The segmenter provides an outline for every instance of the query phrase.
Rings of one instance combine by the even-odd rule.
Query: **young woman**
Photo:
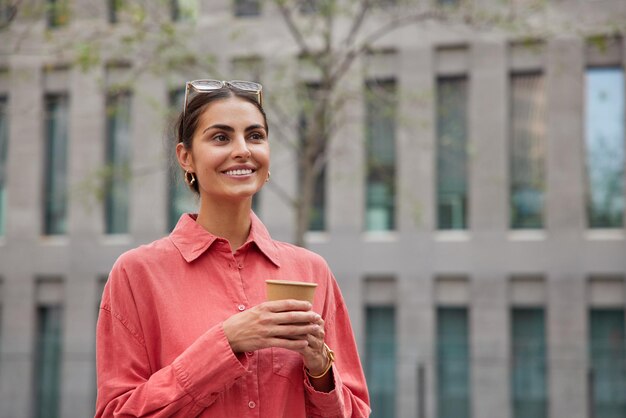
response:
[[[262,106],[261,86],[255,82],[199,80],[187,83],[184,109],[178,120],[176,155],[187,183],[200,197],[199,214],[184,214],[170,236],[122,254],[113,267],[103,294],[97,330],[97,357],[98,391],[96,417],[287,417],[367,417],[370,412],[368,394],[346,307],[334,277],[322,258],[304,249],[273,240],[262,223],[251,210],[251,197],[269,180],[270,150],[268,142],[268,125]],[[266,302],[265,283],[267,279],[297,280],[318,283],[314,303],[292,300]]]

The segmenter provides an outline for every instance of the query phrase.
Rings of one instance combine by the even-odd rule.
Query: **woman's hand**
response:
[[[318,327],[306,336],[308,345],[300,349],[293,349],[302,355],[305,367],[306,367],[311,375],[320,375],[326,368],[330,359],[326,356],[324,348],[324,339],[325,335],[324,326],[324,320],[319,316],[315,323]]]
[[[311,310],[312,306],[309,302],[293,300],[281,300],[263,303],[243,312],[234,315],[223,322],[223,329],[232,349],[235,353],[253,351],[264,348],[273,347],[280,347],[302,353],[306,367],[310,365],[317,370],[322,369],[327,363],[323,363],[323,351],[324,323],[320,315]]]

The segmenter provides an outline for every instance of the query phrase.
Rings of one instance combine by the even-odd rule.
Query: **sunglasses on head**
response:
[[[252,93],[256,95],[256,100],[262,107],[262,85],[256,82],[237,80],[226,81],[209,79],[198,80],[190,81],[186,83],[184,103],[183,114],[184,117],[188,101],[190,92],[203,93],[210,93],[214,91],[219,90],[227,86],[239,90]]]

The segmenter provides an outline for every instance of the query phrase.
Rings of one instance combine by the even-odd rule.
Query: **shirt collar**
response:
[[[193,262],[212,246],[212,244],[216,241],[221,239],[207,231],[200,225],[196,222],[197,214],[183,214],[169,237],[173,244],[179,251],[185,260],[189,263]],[[264,225],[255,214],[251,210],[251,228],[246,244],[254,242],[259,250],[274,264],[278,267],[280,266],[279,261],[278,251],[275,244]]]

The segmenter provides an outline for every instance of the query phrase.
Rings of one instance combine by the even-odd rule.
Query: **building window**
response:
[[[365,367],[372,410],[372,417],[391,418],[395,417],[396,369],[396,342],[395,309],[389,306],[367,307],[366,314],[366,360]]]
[[[309,15],[317,13],[320,9],[320,0],[302,0],[298,3],[299,5],[299,9],[300,13],[305,15]]]
[[[325,185],[326,181],[326,164],[324,155],[314,156],[314,160],[308,162],[311,171],[317,171],[314,181],[313,195],[309,218],[309,231],[321,231],[325,230],[326,219],[325,212],[326,200],[325,195],[326,189]],[[315,83],[306,83],[301,94],[302,112],[300,116],[300,139],[301,143],[299,160],[301,165],[307,156],[305,152],[306,147],[307,135],[311,134],[309,131],[310,127],[307,122],[313,113],[316,99],[319,95],[320,89],[319,84]],[[298,173],[298,182],[302,191],[302,185],[304,180],[302,165]],[[320,141],[316,137],[312,141]],[[312,135],[317,134],[314,131]]]
[[[592,416],[606,418],[617,418],[626,416],[626,346],[625,323],[625,313],[624,308],[608,309],[590,309],[590,365],[591,369],[590,386]]]
[[[624,72],[623,68],[591,68],[586,71],[586,134],[587,196],[587,212],[589,228],[620,228],[624,226],[624,178],[625,156],[625,91]]]
[[[188,186],[183,177],[183,173],[177,161],[175,156],[173,161],[169,166],[169,179],[168,220],[168,225],[169,231],[173,230],[181,216],[185,213],[190,213],[197,212],[197,200],[194,193]],[[183,106],[185,89],[181,89],[170,92],[170,106],[173,113],[178,113]]]
[[[234,0],[234,10],[235,16],[240,17],[250,17],[259,16],[261,12],[261,7],[260,0]]]
[[[437,409],[439,418],[470,418],[470,381],[469,376],[470,372],[468,310],[463,307],[439,307],[437,313]]]
[[[467,192],[468,188],[467,179],[468,175],[467,164],[467,80],[464,76],[455,78],[439,78],[437,85],[437,213],[439,229],[467,229]]]
[[[544,83],[544,77],[540,74],[514,74],[511,79],[511,124],[510,147],[510,193],[511,227],[515,229],[534,229],[543,227],[544,221],[545,171],[546,121],[546,103]]]
[[[7,203],[6,199],[7,179],[7,167],[8,145],[8,101],[6,97],[0,96],[0,236],[4,236],[5,234]]]
[[[107,0],[107,5],[108,19],[109,23],[113,24],[118,23],[119,14],[121,6],[122,0]]]
[[[45,127],[46,132],[45,137],[46,141],[44,191],[44,235],[61,235],[67,232],[67,154],[69,111],[69,100],[67,95],[47,95],[45,101],[46,116]]]
[[[69,22],[69,16],[70,12],[68,0],[47,0],[46,7],[47,24],[48,28],[55,28],[67,25]]]
[[[47,306],[40,306],[37,311],[36,363],[35,370],[35,418],[55,418],[60,416],[59,403],[60,405],[61,369],[62,337],[62,308],[56,304]]]
[[[367,174],[366,197],[366,231],[386,231],[395,229],[395,205],[396,195],[395,191],[396,159],[395,131],[396,99],[396,86],[394,81],[368,81],[366,85],[366,165]]]
[[[170,0],[171,15],[172,21],[188,22],[197,21],[199,14],[199,0]]]
[[[544,308],[514,308],[512,312],[512,364],[511,381],[513,408],[513,418],[547,418],[547,395],[545,327]]]
[[[107,234],[121,234],[128,233],[129,198],[131,150],[130,137],[130,126],[131,96],[130,92],[119,92],[109,95],[107,102],[107,133],[106,156],[105,185],[105,225]]]

